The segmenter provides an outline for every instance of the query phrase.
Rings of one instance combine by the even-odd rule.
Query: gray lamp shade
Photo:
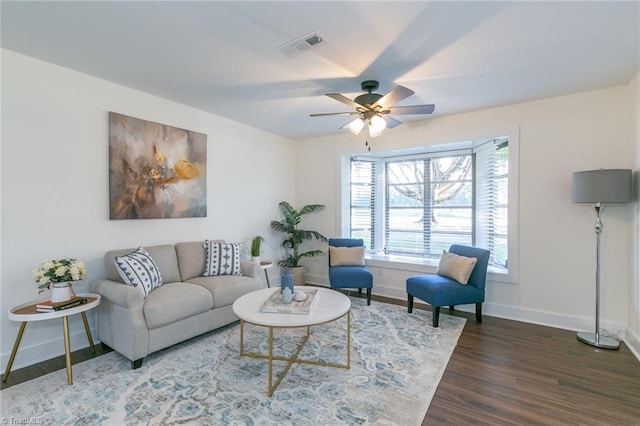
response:
[[[592,170],[576,172],[572,174],[572,200],[576,203],[627,203],[631,201],[631,194],[632,172],[630,169],[599,169],[597,170]]]

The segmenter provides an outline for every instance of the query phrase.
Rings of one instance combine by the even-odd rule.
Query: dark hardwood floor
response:
[[[453,315],[467,318],[467,322],[422,424],[427,425],[445,424],[464,425],[468,424],[487,425],[640,425],[640,363],[623,342],[619,350],[597,349],[577,341],[575,332],[486,316],[481,324],[476,323],[474,315],[456,310]],[[62,356],[51,360],[11,372],[7,383],[2,383],[2,389],[66,367]],[[86,348],[73,353],[72,362],[77,363],[92,357],[90,350]],[[402,301],[373,296],[374,300],[404,305]],[[101,345],[96,345],[96,357],[107,352]],[[413,309],[427,309],[426,305],[416,303]],[[451,314],[446,308],[441,314]]]

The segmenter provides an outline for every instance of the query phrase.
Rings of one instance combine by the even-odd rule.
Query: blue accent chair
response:
[[[370,305],[371,299],[371,293],[373,285],[373,277],[371,272],[363,266],[329,266],[329,281],[332,289],[357,288],[361,291],[366,288],[367,300],[367,305]],[[364,246],[363,239],[334,238],[330,238],[328,242],[331,247],[357,247]],[[330,250],[329,251],[329,265],[331,265]]]
[[[448,251],[461,256],[477,258],[477,262],[471,274],[467,285],[462,285],[453,279],[435,274],[414,276],[410,277],[406,280],[406,289],[408,296],[407,304],[408,312],[412,314],[414,297],[424,301],[431,305],[433,310],[432,327],[438,327],[440,307],[448,305],[452,311],[455,305],[476,303],[476,321],[482,323],[482,306],[485,296],[485,287],[488,263],[490,255],[489,251],[484,249],[459,245],[452,245]]]

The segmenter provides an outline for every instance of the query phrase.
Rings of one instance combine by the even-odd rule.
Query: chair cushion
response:
[[[329,246],[330,267],[339,266],[364,266],[364,258],[365,248],[364,246],[354,247],[337,247]]]
[[[182,320],[212,309],[213,305],[212,295],[208,290],[197,285],[186,283],[177,282],[173,283],[167,283],[151,292],[145,300],[143,309],[148,329],[156,328]]]
[[[373,277],[371,272],[364,267],[360,266],[341,266],[337,267],[329,267],[329,279],[331,288],[373,288]]]
[[[477,262],[477,259],[473,257],[467,257],[448,252],[444,249],[443,251],[436,274],[453,279],[463,285],[467,284]]]
[[[161,286],[163,283],[162,275],[156,263],[149,253],[144,248],[141,247],[128,254],[121,256],[115,256],[114,261],[116,269],[124,283],[134,287],[143,294],[143,297],[147,297],[153,290]]]
[[[240,254],[242,243],[224,243],[206,240],[206,257],[205,270],[203,276],[236,275],[241,275]]]
[[[450,278],[438,275],[420,275],[411,277],[406,280],[406,289],[408,294],[424,301],[435,307],[444,306],[453,306],[462,304],[477,303],[484,302],[484,290],[471,286],[462,286],[456,281]]]

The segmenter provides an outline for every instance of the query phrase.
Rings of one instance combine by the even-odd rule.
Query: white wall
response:
[[[593,229],[595,214],[591,206],[571,203],[571,174],[576,171],[600,168],[636,168],[633,135],[633,120],[629,106],[629,86],[612,88],[492,109],[410,123],[385,131],[381,137],[372,140],[372,152],[424,145],[470,140],[519,132],[520,161],[519,170],[519,281],[515,284],[489,281],[484,310],[486,314],[573,329],[593,330],[595,326],[595,236]],[[300,204],[313,202],[327,204],[327,212],[305,222],[329,237],[339,235],[339,208],[336,193],[339,183],[339,159],[341,155],[366,151],[363,136],[344,135],[307,140],[298,145],[296,198]],[[627,207],[607,207],[603,214],[602,262],[601,325],[615,332],[626,329],[629,322],[629,303],[632,263],[631,254],[632,208]],[[405,279],[416,271],[374,268],[374,293],[406,298]],[[326,283],[326,259],[309,262],[308,269],[317,281]]]
[[[204,112],[6,50],[2,50],[2,114],[1,201],[2,205],[0,318],[2,369],[4,369],[20,324],[8,320],[6,313],[11,307],[46,295],[39,295],[30,273],[45,259],[76,256],[88,266],[88,277],[81,283],[73,285],[76,291],[87,291],[90,280],[103,275],[102,255],[109,249],[217,238],[248,243],[251,237],[258,234],[268,237],[264,258],[278,256],[281,237],[271,234],[269,222],[279,217],[277,203],[283,199],[294,201],[293,171],[276,165],[292,163],[294,158],[293,142]],[[108,203],[108,111],[115,112],[207,134],[207,197],[208,217],[188,219],[136,220],[110,221]],[[63,353],[61,325],[57,320],[28,324],[14,368],[51,358]],[[88,345],[79,316],[70,321],[73,350]]]
[[[629,303],[629,313],[628,317],[629,327],[629,337],[627,341],[638,358],[640,359],[640,72],[634,78],[630,84],[631,114],[635,121],[633,140],[635,147],[634,197],[633,210],[633,221],[634,227],[632,249],[632,281],[630,286]]]

